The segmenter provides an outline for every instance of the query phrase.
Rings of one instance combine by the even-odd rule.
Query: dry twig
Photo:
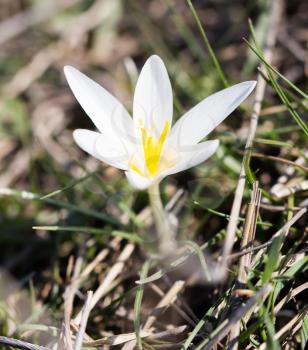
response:
[[[261,251],[260,255],[264,254],[264,249],[268,247],[268,246],[272,244],[274,238],[278,237],[281,234],[287,234],[291,226],[297,221],[307,212],[307,208],[303,208],[298,212],[282,227],[272,236],[270,240],[258,246],[252,248],[246,249],[240,252],[229,255],[228,259],[234,259],[255,251]],[[253,260],[258,262],[259,257],[258,255],[258,258]],[[255,263],[250,264],[253,266],[254,264]]]
[[[217,344],[228,334],[234,325],[236,323],[248,312],[261,300],[265,300],[268,295],[272,289],[272,285],[266,284],[258,291],[254,297],[248,299],[247,303],[236,310],[233,315],[231,315],[229,319],[225,321],[226,325],[221,329],[220,329],[218,334],[216,335],[205,344],[203,344],[202,350],[209,350],[213,348]],[[197,345],[197,349],[200,349]]]
[[[178,281],[173,284],[173,285],[169,290],[162,298],[159,303],[155,307],[142,328],[142,331],[148,332],[156,320],[158,315],[158,314],[162,313],[165,309],[174,303],[176,299],[179,292],[183,289],[185,285],[185,281]],[[132,340],[128,342],[127,342],[122,349],[123,350],[130,350],[135,349],[136,345],[136,340]]]
[[[251,149],[258,125],[258,120],[265,92],[266,82],[260,73],[257,79],[257,85],[255,95],[248,136],[246,141],[245,154],[242,163],[239,178],[236,189],[227,230],[227,233],[223,250],[223,267],[227,267],[227,258],[232,250],[234,242],[235,234],[239,217],[243,194],[244,192],[246,180],[245,167],[246,157]],[[273,49],[275,45],[283,7],[282,0],[274,0],[272,3],[269,21],[269,27],[267,33],[267,38],[264,53],[265,60],[270,63],[272,61],[273,53]]]
[[[64,314],[63,335],[62,331],[59,338],[58,347],[70,350],[73,350],[73,346],[71,336],[70,325],[73,308],[73,304],[75,295],[78,289],[78,283],[75,282],[80,273],[82,265],[82,258],[80,254],[75,262],[72,279],[71,283],[66,287],[64,294]],[[70,269],[70,263],[67,268]]]
[[[292,299],[298,294],[308,289],[308,282],[305,283],[289,291],[289,293],[284,297],[281,300],[275,307],[274,309],[274,313],[277,314],[286,303]]]
[[[253,152],[252,154],[251,152],[251,157],[255,158],[259,158],[271,160],[287,164],[300,169],[307,173],[308,173],[308,167],[305,166],[294,162],[280,157],[267,155],[255,152]]]
[[[50,350],[49,348],[37,345],[23,341],[12,338],[7,337],[3,336],[0,336],[0,344],[6,345],[7,346],[25,350]]]
[[[178,281],[173,284],[173,285],[157,305],[147,320],[143,328],[146,330],[152,327],[153,324],[156,320],[158,313],[162,313],[169,305],[173,304],[176,299],[179,292],[183,289],[185,285],[185,281]]]
[[[298,314],[285,325],[273,336],[274,340],[277,340],[281,338],[286,332],[291,331],[298,322],[302,322],[303,319],[307,313],[307,309],[304,310],[304,311]],[[264,350],[267,348],[267,344],[266,343],[262,343],[259,347],[258,350]]]
[[[259,207],[261,198],[261,191],[258,187],[258,182],[255,182],[251,196],[251,201],[248,206],[243,232],[243,236],[241,244],[242,249],[247,249],[252,248],[256,229],[256,223],[259,211]],[[247,281],[247,269],[249,269],[251,260],[251,252],[241,256],[239,264],[238,280],[237,283],[239,288],[245,288]],[[230,335],[231,341],[231,345],[230,349],[238,350],[238,344],[237,340],[240,333],[240,320],[235,323],[231,330]],[[241,296],[235,296],[233,300],[236,305],[241,300]]]
[[[124,267],[126,262],[129,258],[133,252],[135,247],[133,244],[127,244],[118,258],[117,262],[112,266],[105,278],[97,289],[94,293],[90,304],[90,310],[92,310],[97,303],[108,291],[112,283],[115,279],[120,273]],[[80,324],[81,318],[81,313],[80,311],[74,319],[74,323],[78,325]]]
[[[81,320],[79,330],[76,339],[75,346],[74,350],[81,350],[83,341],[83,338],[85,331],[88,319],[89,314],[91,309],[90,310],[90,305],[93,294],[92,290],[87,293],[87,297],[82,311],[81,318]]]
[[[303,208],[298,212],[281,228],[273,235],[269,241],[264,244],[263,244],[258,247],[259,249],[258,253],[254,258],[251,264],[252,267],[256,265],[260,258],[264,253],[265,249],[272,243],[275,238],[281,235],[282,235],[286,236],[288,233],[291,226],[300,218],[307,212],[307,208]]]

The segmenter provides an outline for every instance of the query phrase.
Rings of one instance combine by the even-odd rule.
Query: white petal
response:
[[[154,183],[158,179],[150,179],[146,177],[144,177],[138,174],[138,173],[131,169],[125,172],[125,173],[130,184],[130,185],[136,189],[140,190],[144,190],[146,189]]]
[[[86,152],[98,159],[112,166],[116,167],[120,169],[127,170],[128,166],[129,155],[127,151],[123,147],[120,143],[110,140],[110,138],[103,135],[99,133],[88,130],[82,129],[78,129],[73,132],[73,136],[76,143]]]
[[[133,122],[127,111],[119,101],[102,87],[91,79],[76,69],[70,66],[65,66],[64,70],[68,83],[76,98],[84,110],[91,119],[99,131],[108,134],[117,135],[123,139],[129,144],[134,134]]]
[[[206,136],[217,126],[247,98],[254,88],[257,83],[254,81],[246,81],[220,91],[208,97],[199,103],[193,108],[182,116],[172,129],[170,137],[173,144],[183,146],[196,144]]]
[[[138,135],[141,126],[153,132],[158,138],[165,125],[166,121],[168,121],[170,127],[172,122],[173,104],[172,89],[166,68],[162,60],[156,55],[152,55],[146,62],[142,69],[136,85],[133,108],[134,122]]]
[[[191,146],[182,147],[179,152],[177,161],[177,165],[171,168],[164,172],[164,176],[176,173],[182,171],[186,170],[199,164],[203,162],[213,155],[216,151],[219,145],[219,140],[210,140]]]

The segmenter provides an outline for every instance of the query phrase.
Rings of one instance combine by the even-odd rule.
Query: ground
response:
[[[79,320],[82,314],[86,324],[83,348],[128,348],[265,349],[304,349],[308,338],[306,253],[307,245],[307,93],[307,26],[308,4],[304,1],[230,1],[224,0],[208,1],[162,0],[140,1],[101,0],[57,1],[3,0],[0,5],[0,82],[1,86],[0,139],[0,344],[4,350],[9,341],[20,340],[48,348],[81,349]],[[175,119],[211,93],[245,80],[258,80],[258,86],[254,93],[211,134],[210,139],[220,139],[220,147],[214,156],[199,166],[166,178],[160,185],[163,202],[177,225],[178,251],[160,260],[157,249],[157,236],[146,191],[136,191],[130,187],[123,173],[87,155],[73,141],[72,132],[77,128],[95,129],[70,90],[63,74],[63,67],[68,64],[78,68],[115,95],[131,112],[133,92],[138,73],[147,58],[156,53],[165,61],[173,87]]]

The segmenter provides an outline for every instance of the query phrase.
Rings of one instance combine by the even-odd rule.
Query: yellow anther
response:
[[[154,142],[153,137],[144,127],[141,127],[141,132],[143,149],[145,162],[147,170],[147,174],[142,174],[142,171],[134,164],[130,164],[131,169],[132,169],[141,175],[146,175],[151,177],[155,176],[159,169],[159,164],[164,143],[166,139],[169,130],[170,124],[169,126],[169,121],[166,121],[163,129],[157,141],[158,142]]]
[[[144,175],[140,169],[133,163],[130,163],[129,165],[132,170],[133,170],[137,173],[142,176],[144,176]]]
[[[170,122],[166,121],[162,132],[159,138],[156,143],[153,140],[153,136],[148,134],[145,128],[141,128],[142,138],[145,161],[149,176],[153,176],[158,172],[159,163],[163,146],[166,139],[169,128],[169,123]]]

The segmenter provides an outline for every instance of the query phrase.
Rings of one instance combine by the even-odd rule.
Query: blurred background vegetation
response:
[[[154,234],[144,225],[148,202],[146,193],[133,191],[120,171],[105,165],[83,153],[73,142],[72,131],[76,128],[94,128],[70,91],[63,75],[63,65],[73,65],[101,84],[121,100],[131,111],[133,91],[139,70],[149,55],[156,53],[165,61],[174,90],[175,118],[210,94],[225,87],[214,64],[195,17],[186,0],[54,0],[0,0],[0,234],[0,262],[2,269],[0,295],[0,334],[29,339],[45,344],[49,342],[33,335],[44,324],[60,327],[63,316],[63,293],[69,280],[68,267],[73,257],[82,256],[85,265],[103,249],[109,249],[109,255],[82,284],[76,302],[76,311],[83,304],[85,291],[96,288],[129,240],[138,246],[106,297],[92,312],[87,332],[96,339],[107,333],[115,334],[133,331],[132,303],[136,292],[135,283]],[[249,164],[250,180],[257,179],[263,191],[263,203],[255,244],[266,241],[292,216],[293,210],[303,205],[307,194],[307,136],[291,112],[298,113],[303,123],[307,124],[307,99],[297,93],[282,79],[278,79],[289,99],[291,106],[282,102],[270,81],[267,87],[253,149],[260,156],[252,157]],[[216,130],[211,138],[218,137],[222,143],[217,154],[204,164],[164,180],[162,187],[165,203],[181,190],[179,239],[189,239],[201,245],[219,233],[224,234],[239,173],[248,130],[253,95]],[[194,0],[193,4],[228,83],[232,84],[256,78],[260,60],[243,39],[251,40],[248,19],[252,19],[258,43],[262,48],[267,36],[271,0]],[[307,25],[308,3],[303,0],[286,1],[271,64],[302,91],[307,91],[308,59],[307,53],[308,31]],[[205,286],[196,279],[189,280],[182,296],[199,319],[234,282],[236,265],[225,285]],[[302,217],[285,242],[284,255],[299,252],[305,247],[305,221]],[[305,297],[298,297],[279,319],[282,324],[305,305]],[[305,282],[303,266],[282,286],[287,290]],[[143,315],[147,314],[157,297],[151,288],[144,295]],[[164,329],[163,324],[183,324],[170,311],[156,328]],[[210,250],[213,257],[217,257],[221,237]],[[157,283],[162,290],[166,289],[170,280]],[[218,316],[210,322],[212,329],[221,320]],[[245,193],[245,202],[249,201],[249,184]],[[42,333],[50,336],[52,328]],[[242,342],[247,345],[247,336]]]

